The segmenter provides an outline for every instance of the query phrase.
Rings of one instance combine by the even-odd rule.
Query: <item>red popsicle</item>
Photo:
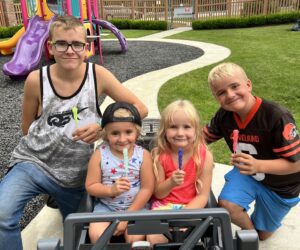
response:
[[[236,153],[238,141],[239,130],[235,129],[234,131],[233,129],[233,152]]]

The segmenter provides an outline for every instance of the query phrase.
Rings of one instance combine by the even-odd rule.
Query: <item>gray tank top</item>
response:
[[[51,79],[49,66],[43,67],[41,71],[41,93],[43,110],[41,115],[31,124],[27,135],[22,137],[20,142],[13,152],[11,157],[10,166],[20,162],[28,162],[33,163],[43,171],[48,176],[60,186],[69,188],[80,187],[84,184],[88,162],[93,150],[93,145],[87,144],[81,141],[76,142],[72,140],[71,134],[75,129],[90,123],[95,123],[100,119],[101,115],[97,99],[97,90],[94,64],[88,63],[86,69],[85,76],[80,86],[76,92],[68,97],[59,96],[54,89]],[[73,108],[77,107],[77,119]]]

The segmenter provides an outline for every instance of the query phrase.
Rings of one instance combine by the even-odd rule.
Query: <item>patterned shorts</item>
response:
[[[163,202],[156,200],[157,201],[153,201],[151,205],[151,210],[176,210],[181,209],[185,207],[185,205],[181,204],[174,204],[169,202],[167,203],[168,202]]]

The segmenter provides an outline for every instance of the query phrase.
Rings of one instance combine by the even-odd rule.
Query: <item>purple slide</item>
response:
[[[18,42],[12,60],[4,64],[3,69],[4,74],[11,77],[23,77],[27,76],[30,72],[38,67],[42,54],[45,43],[48,37],[50,25],[55,17],[55,16],[49,21],[44,21],[41,17],[37,15],[30,19],[28,26],[24,35],[20,38]]]
[[[128,44],[125,37],[123,35],[119,30],[117,27],[116,27],[111,23],[107,21],[103,20],[93,19],[92,22],[97,25],[100,25],[102,28],[110,30],[118,39],[119,40],[122,51],[122,52],[126,52],[128,49]]]

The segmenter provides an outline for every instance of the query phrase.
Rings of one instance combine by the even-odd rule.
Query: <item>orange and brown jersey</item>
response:
[[[300,140],[295,121],[293,117],[288,110],[275,103],[257,98],[256,103],[243,123],[240,119],[237,114],[220,108],[210,122],[204,129],[205,137],[208,143],[213,142],[223,137],[231,150],[233,146],[232,135],[234,129],[239,129],[238,148],[240,152],[248,153],[257,159],[261,159],[268,160],[282,158],[295,162],[300,160]],[[277,175],[265,174],[265,177],[262,181],[262,183],[281,196],[286,198],[297,197],[300,191],[300,173],[285,175]]]

